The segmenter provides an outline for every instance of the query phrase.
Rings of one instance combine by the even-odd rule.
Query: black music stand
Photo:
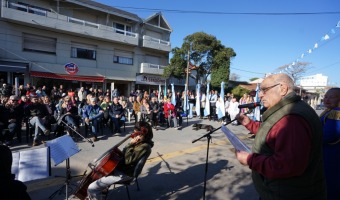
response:
[[[67,135],[65,135],[60,137],[53,140],[47,142],[46,145],[50,147],[51,152],[51,156],[56,166],[61,163],[61,162],[66,161],[66,169],[65,184],[62,186],[60,188],[50,195],[48,199],[53,199],[59,192],[59,196],[61,194],[63,190],[65,190],[66,198],[67,200],[68,198],[68,191],[71,179],[74,177],[84,176],[85,175],[72,176],[71,174],[70,161],[70,157],[74,155],[80,151],[80,150],[71,137]],[[60,176],[55,176],[58,177]]]

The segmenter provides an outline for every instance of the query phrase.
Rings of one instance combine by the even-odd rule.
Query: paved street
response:
[[[170,129],[154,131],[154,139],[155,145],[149,158],[140,176],[139,180],[141,191],[136,191],[136,185],[130,186],[130,194],[132,199],[146,200],[155,199],[203,199],[205,167],[207,148],[207,140],[205,137],[201,140],[194,143],[192,141],[206,134],[206,130],[193,130],[192,124],[197,123],[211,124],[215,128],[219,127],[220,123],[194,118],[189,120],[189,125],[184,121],[182,130]],[[205,195],[206,199],[258,199],[256,192],[253,187],[251,180],[249,169],[239,164],[232,151],[232,147],[222,132],[219,130],[212,134],[212,141],[209,152],[206,191]],[[132,130],[132,122],[126,126],[126,134],[116,135],[109,134],[109,129],[104,130],[104,135],[99,137],[100,139],[93,148],[88,142],[76,142],[81,151],[70,158],[71,174],[72,176],[83,174],[86,169],[88,174],[91,170],[87,167],[90,162],[97,158],[113,146],[123,140]],[[64,185],[65,178],[56,176],[65,176],[66,172],[66,163],[64,162],[55,167],[52,160],[52,174],[49,178],[31,181],[26,183],[29,193],[33,200],[48,199],[50,195]],[[128,199],[126,191],[124,187],[116,186],[116,188],[110,187],[109,199]],[[251,145],[252,140],[247,138],[247,131],[241,126],[234,126],[228,125],[228,127],[248,144]],[[72,197],[73,190],[76,188],[77,182],[81,178],[77,177],[71,179],[71,183],[68,188],[69,199],[77,199]],[[29,148],[33,148],[26,145],[12,147],[12,151]],[[60,195],[59,193],[52,199],[66,199],[65,190]],[[126,145],[124,143],[121,148]]]

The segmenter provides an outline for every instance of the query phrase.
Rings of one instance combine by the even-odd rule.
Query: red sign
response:
[[[76,64],[72,63],[67,63],[65,66],[65,70],[68,74],[73,75],[77,74],[77,73],[79,70],[78,66]]]

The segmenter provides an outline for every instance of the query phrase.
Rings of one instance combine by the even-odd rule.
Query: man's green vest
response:
[[[310,156],[308,165],[303,174],[295,177],[289,177],[282,179],[271,179],[267,178],[253,170],[252,172],[252,176],[255,187],[262,199],[266,200],[283,199],[289,200],[294,199],[306,199],[310,200],[312,199],[319,200],[326,199],[325,181],[323,168],[322,155],[322,126],[318,116],[310,106],[301,100],[301,97],[292,92],[277,104],[271,108],[264,112],[262,119],[263,121],[256,135],[252,150],[255,153],[270,156],[275,153],[266,144],[266,138],[272,127],[282,118],[287,115],[298,115],[304,118],[310,126],[312,131],[311,140],[311,151],[309,155]]]

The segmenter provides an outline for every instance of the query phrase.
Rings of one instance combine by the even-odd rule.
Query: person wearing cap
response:
[[[35,128],[33,144],[33,146],[35,146],[39,145],[43,142],[39,140],[39,130],[42,130],[44,134],[45,135],[49,135],[50,131],[51,130],[48,130],[44,124],[45,122],[45,118],[48,114],[48,111],[44,105],[38,102],[38,98],[36,95],[32,95],[31,97],[31,101],[32,103],[28,105],[25,109],[25,114],[28,119],[30,124]]]
[[[19,98],[17,96],[13,95],[9,97],[9,99],[3,108],[0,113],[3,124],[3,128],[0,128],[0,131],[6,130],[4,135],[3,139],[6,145],[11,146],[14,135],[17,133],[17,138],[20,143],[21,143],[21,126],[22,120],[24,116],[24,110],[23,106],[18,103]]]
[[[22,182],[18,180],[15,180],[15,176],[11,171],[13,159],[11,150],[7,146],[1,145],[0,146],[0,161],[1,159],[0,166],[0,195],[3,199],[24,200],[29,200],[31,199],[27,191],[27,186]]]
[[[91,127],[93,136],[92,140],[95,141],[99,140],[98,139],[97,137],[98,129],[97,131],[98,124],[103,117],[104,113],[103,109],[97,104],[97,100],[96,97],[91,97],[90,100],[90,104],[85,107],[83,111],[83,117],[86,124],[89,125],[91,124]]]

